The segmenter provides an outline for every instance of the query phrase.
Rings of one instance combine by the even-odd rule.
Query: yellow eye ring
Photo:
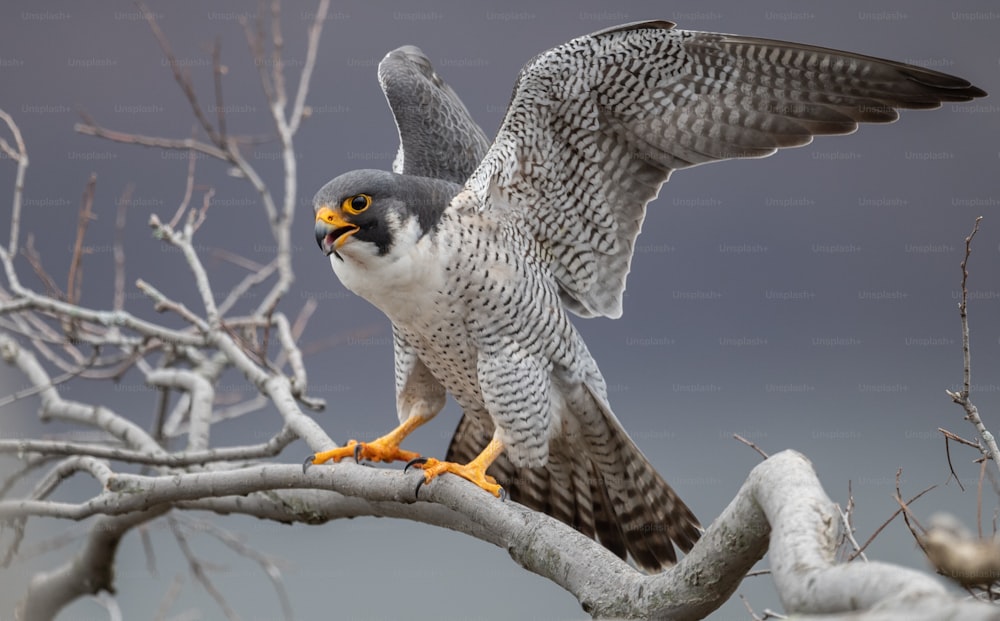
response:
[[[366,194],[359,194],[345,199],[342,204],[342,210],[350,214],[358,214],[366,210],[371,204],[371,197]]]

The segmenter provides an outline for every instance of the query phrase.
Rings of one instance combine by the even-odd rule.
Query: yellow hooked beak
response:
[[[346,242],[349,237],[358,231],[360,227],[347,221],[343,216],[326,205],[322,205],[316,214],[314,230],[317,242],[325,254],[329,255],[335,252]]]

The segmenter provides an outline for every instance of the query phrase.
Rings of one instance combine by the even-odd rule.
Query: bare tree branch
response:
[[[0,138],[0,149],[12,159],[17,162],[16,174],[12,202],[11,227],[10,236],[6,254],[12,257],[16,256],[18,251],[18,241],[26,170],[29,164],[25,144],[19,128],[9,113],[0,108],[0,117],[11,132],[16,146],[16,151],[4,139]]]
[[[156,614],[153,618],[157,621],[165,621],[167,613],[174,602],[180,594],[183,581],[181,575],[175,575],[157,608]]]
[[[121,538],[132,528],[162,514],[168,507],[161,507],[147,511],[131,513],[127,515],[101,518],[94,523],[84,546],[75,556],[54,570],[35,575],[31,581],[27,594],[19,606],[18,618],[28,620],[40,620],[53,619],[62,608],[79,596],[113,590],[114,577],[113,573],[114,561]]]
[[[962,334],[964,367],[963,378],[963,388],[961,392],[946,391],[954,402],[962,406],[966,413],[966,417],[975,427],[986,445],[984,451],[992,460],[996,469],[1000,472],[1000,449],[993,434],[988,430],[982,420],[977,408],[970,399],[971,379],[971,362],[969,326],[967,308],[968,289],[967,284],[969,274],[968,269],[968,262],[971,255],[971,244],[973,239],[978,231],[982,216],[976,218],[972,232],[965,238],[965,253],[960,266],[962,271],[960,311]]]
[[[196,156],[195,150],[190,150],[188,154],[188,169],[186,178],[185,191],[184,195],[176,211],[170,221],[169,226],[173,228],[178,226],[184,213],[186,212],[192,198],[195,184]],[[193,128],[193,133],[197,130]]]
[[[122,193],[117,206],[115,225],[115,234],[113,247],[114,267],[114,295],[112,305],[113,311],[119,311],[124,308],[125,296],[125,281],[126,283],[124,241],[127,207],[131,200],[134,185],[129,184]]]
[[[17,367],[36,386],[47,386],[38,393],[41,400],[41,414],[43,418],[52,417],[84,424],[105,430],[129,447],[150,452],[161,453],[162,449],[147,433],[138,426],[104,406],[92,406],[73,401],[64,400],[53,385],[51,379],[32,353],[19,346],[8,335],[0,334],[0,356],[4,361]]]
[[[221,37],[217,36],[212,47],[212,55],[213,77],[215,92],[215,104],[220,138],[224,143],[229,140],[226,127],[226,114],[223,95],[223,90],[222,77],[227,71],[221,61]]]
[[[301,73],[294,103],[288,124],[290,133],[294,135],[298,130],[300,124],[305,114],[305,102],[315,65],[319,41],[329,8],[329,0],[321,0],[319,4],[312,24],[309,29],[307,41],[306,59]]]
[[[161,223],[158,217],[154,213],[150,218],[149,224],[156,235],[181,250],[195,278],[195,283],[205,308],[208,327],[213,327],[219,322],[219,316],[212,289],[208,276],[200,259],[192,244],[193,224],[189,221],[181,235],[175,232],[173,228],[166,224]]]
[[[182,390],[189,395],[188,404],[188,417],[190,421],[188,451],[204,451],[208,449],[212,410],[215,393],[213,385],[206,379],[198,373],[181,369],[158,369],[147,374],[146,379],[150,384],[161,387],[166,387]]]
[[[769,457],[768,454],[758,447],[756,444],[749,440],[738,434],[733,434],[734,439],[746,445],[752,449],[760,455],[763,459],[767,459]]]
[[[191,78],[176,60],[166,37],[145,5],[139,4],[208,142],[154,137],[102,128],[85,115],[78,132],[122,143],[189,151],[187,184],[183,199],[169,226],[153,216],[154,233],[180,250],[192,274],[204,307],[204,318],[142,279],[136,283],[158,310],[173,310],[191,325],[180,330],[139,319],[124,310],[124,250],[121,240],[129,189],[119,204],[114,258],[116,289],[111,312],[79,306],[84,232],[93,202],[93,184],[85,197],[65,300],[53,282],[42,295],[22,285],[15,268],[23,178],[27,159],[19,130],[7,113],[3,113],[19,150],[0,140],[0,148],[18,163],[10,244],[0,250],[0,258],[9,291],[0,290],[0,315],[13,334],[0,333],[0,358],[25,375],[34,388],[15,397],[38,396],[41,418],[60,418],[96,432],[101,443],[31,439],[0,442],[0,453],[16,454],[29,465],[4,482],[4,491],[58,454],[67,456],[37,482],[34,494],[12,501],[57,509],[68,505],[46,498],[72,472],[87,471],[99,480],[101,490],[93,499],[107,498],[114,472],[104,460],[144,464],[155,481],[198,470],[200,464],[225,471],[248,461],[276,455],[295,439],[302,438],[315,450],[335,445],[321,428],[300,410],[297,399],[315,409],[323,403],[305,398],[306,374],[296,342],[302,324],[293,327],[275,307],[292,282],[290,225],[297,197],[296,166],[292,139],[301,119],[327,2],[322,2],[308,37],[307,68],[300,77],[290,126],[284,89],[283,41],[274,12],[272,78],[279,88],[267,102],[281,141],[284,170],[283,202],[279,210],[262,178],[240,154],[241,140],[229,137],[225,116],[223,78],[225,73],[218,40],[212,50],[217,127],[212,125],[199,102]],[[205,190],[200,210],[188,210],[195,188],[196,153],[228,162],[256,190],[278,248],[274,259],[237,284],[219,309],[209,277],[192,243],[192,236],[205,219],[215,190]],[[135,509],[126,515],[100,518],[76,557],[53,571],[35,576],[20,610],[26,619],[48,619],[76,596],[111,589],[115,550],[122,534],[169,510],[170,502],[153,509]],[[109,369],[91,377],[117,377],[136,367],[157,390],[159,405],[151,434],[105,405],[93,406],[62,398],[57,388],[64,378],[51,379],[37,355],[76,377],[96,366]],[[243,403],[242,412],[272,402],[284,423],[281,431],[262,445],[211,448],[211,427],[221,416],[241,414],[238,407],[216,412],[213,383],[230,368],[243,373],[262,394]],[[181,393],[175,410],[187,421],[187,450],[170,453],[161,447],[172,393]],[[248,318],[222,318],[246,291],[270,279],[274,280],[258,309]],[[265,335],[274,326],[280,346],[276,361],[269,361],[267,349],[250,350],[262,329]],[[282,598],[283,589],[272,565],[225,537],[226,544],[261,563]],[[7,515],[5,521],[14,533],[11,554],[24,534],[24,516]],[[38,256],[29,249],[28,260],[44,282],[50,282]],[[144,358],[156,350],[163,356],[155,370]],[[46,343],[63,346],[71,362],[58,355]],[[76,345],[94,345],[89,361]],[[13,333],[27,338],[36,353],[14,339]],[[104,600],[110,615],[118,614],[114,600]],[[291,381],[279,372],[287,362],[291,367]],[[292,616],[286,594],[282,603],[286,617]],[[114,354],[98,354],[99,348],[117,348]],[[311,314],[308,303],[299,321]]]
[[[74,125],[74,130],[81,134],[93,136],[125,144],[134,144],[153,148],[177,150],[187,150],[201,153],[222,160],[228,160],[226,152],[209,144],[193,139],[175,139],[147,136],[117,131],[101,127],[89,122]]]
[[[251,560],[259,565],[272,584],[278,597],[285,621],[291,621],[294,617],[290,598],[285,587],[281,569],[274,560],[250,547],[240,537],[229,531],[219,527],[207,520],[197,520],[188,517],[181,513],[177,513],[171,517],[178,523],[189,525],[198,531],[212,536],[238,554]]]
[[[234,470],[182,474],[167,478],[116,474],[105,492],[89,501],[77,504],[16,500],[0,502],[0,519],[42,515],[79,519],[94,514],[127,515],[134,511],[156,511],[161,505],[242,512],[307,522],[360,515],[406,517],[465,532],[506,549],[519,564],[573,592],[588,613],[601,617],[699,619],[728,599],[750,567],[768,551],[776,583],[788,612],[803,615],[872,609],[910,611],[913,601],[966,618],[988,618],[993,609],[984,603],[956,600],[932,576],[879,562],[832,564],[839,522],[836,507],[824,493],[808,461],[798,453],[785,450],[756,466],[737,495],[687,556],[669,572],[647,576],[631,568],[599,544],[554,519],[514,504],[491,500],[490,511],[482,511],[483,493],[458,479],[442,478],[427,488],[425,501],[413,502],[412,477],[402,472],[368,468],[348,463],[310,469],[304,476],[295,465],[264,465]],[[263,489],[276,490],[267,494],[253,493]]]
[[[188,563],[189,569],[196,581],[200,584],[216,603],[229,621],[238,621],[240,617],[211,580],[206,572],[204,564],[192,551],[185,534],[171,515],[167,519],[177,544]]]
[[[23,310],[26,306],[31,309],[48,312],[53,315],[78,318],[106,327],[117,326],[127,328],[145,336],[180,345],[202,346],[206,341],[201,336],[182,331],[174,330],[140,319],[125,311],[103,311],[93,310],[64,302],[23,288],[17,280],[12,263],[0,257],[3,263],[14,294],[20,299],[17,307],[13,309],[0,305],[0,313],[7,313],[16,310]]]
[[[284,428],[268,441],[261,444],[198,450],[187,450],[174,453],[151,453],[103,444],[88,444],[50,440],[0,440],[0,454],[10,454],[25,455],[36,453],[43,455],[76,455],[96,457],[109,460],[153,466],[181,467],[216,462],[242,462],[276,456],[296,438],[288,428]]]
[[[176,313],[194,326],[203,333],[207,332],[210,328],[206,321],[187,308],[184,304],[171,300],[164,294],[151,284],[140,278],[135,283],[136,287],[154,302],[154,308],[159,312],[170,310]]]
[[[188,100],[193,114],[213,143],[222,148],[224,142],[219,134],[211,124],[198,101],[197,94],[190,77],[177,60],[165,35],[160,28],[152,12],[149,11],[144,2],[140,1],[136,4],[143,14],[153,33],[163,53],[167,60],[175,81],[178,85]]]
[[[82,257],[84,250],[84,239],[89,222],[93,219],[92,210],[96,186],[96,175],[91,174],[82,198],[76,237],[70,266],[66,291],[67,301],[75,305],[80,298],[82,284]]]

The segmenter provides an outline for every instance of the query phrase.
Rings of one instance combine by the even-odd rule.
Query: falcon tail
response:
[[[659,474],[598,399],[594,398],[589,414],[600,421],[592,428],[603,431],[588,442],[600,444],[596,452],[592,446],[582,447],[567,438],[556,438],[551,441],[547,466],[534,468],[517,468],[502,454],[488,471],[504,488],[513,500],[558,519],[599,542],[624,560],[629,555],[639,567],[649,571],[658,571],[677,562],[675,546],[687,553],[701,535],[698,519]],[[475,457],[491,439],[493,430],[483,428],[467,416],[463,416],[449,445],[446,460],[464,463]]]

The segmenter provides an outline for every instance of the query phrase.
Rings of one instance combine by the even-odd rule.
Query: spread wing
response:
[[[487,138],[453,90],[437,75],[427,57],[415,46],[404,46],[388,53],[378,65],[379,82],[392,112],[400,136],[400,146],[393,165],[393,172],[447,180],[462,184],[477,167],[489,146]],[[394,326],[393,331],[397,408],[400,421],[415,413],[432,417],[445,405],[445,389],[430,373],[412,346]]]
[[[678,30],[670,22],[647,22],[627,25],[581,37],[537,56],[522,69],[504,120],[489,152],[452,205],[455,209],[511,210],[545,250],[567,308],[583,316],[619,316],[634,244],[644,218],[646,206],[674,170],[723,159],[766,157],[780,148],[807,145],[815,135],[852,133],[861,122],[885,123],[898,119],[897,108],[934,109],[944,102],[969,100],[986,94],[963,79],[906,64],[812,46],[749,37]]]
[[[404,46],[390,52],[380,63],[378,69],[379,81],[393,114],[400,137],[400,146],[393,165],[393,172],[447,180],[460,184],[465,182],[480,162],[489,147],[489,142],[482,130],[472,119],[464,105],[455,93],[436,73],[425,55],[415,46]]]

